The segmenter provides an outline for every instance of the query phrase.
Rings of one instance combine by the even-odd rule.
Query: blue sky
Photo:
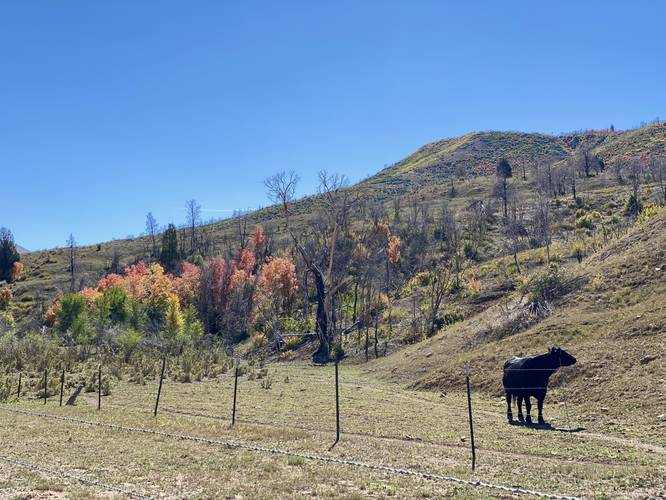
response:
[[[63,245],[70,232],[85,244],[143,232],[146,212],[152,211],[160,224],[183,223],[185,199],[198,199],[207,218],[268,204],[262,180],[276,171],[293,169],[302,177],[299,194],[314,192],[319,169],[343,173],[354,182],[401,158],[428,141],[479,130],[517,130],[555,133],[583,128],[630,127],[666,114],[666,41],[664,37],[665,1],[600,2],[502,2],[350,1],[322,2],[124,1],[108,2],[35,0],[2,2],[0,9],[0,225],[11,228],[18,243],[31,249]]]

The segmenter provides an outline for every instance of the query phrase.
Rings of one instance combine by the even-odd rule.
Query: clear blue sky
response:
[[[70,232],[83,244],[143,232],[146,212],[152,211],[160,224],[184,222],[184,201],[195,197],[206,210],[204,218],[225,215],[227,210],[268,204],[262,179],[277,171],[293,169],[301,175],[300,195],[314,191],[318,169],[344,173],[354,182],[401,158],[426,142],[475,130],[518,130],[557,133],[581,128],[630,127],[666,114],[666,40],[664,36],[666,1],[502,2],[351,1],[253,2],[134,0],[108,2],[16,0],[0,3],[0,225],[11,227],[19,244],[32,249],[63,245]]]

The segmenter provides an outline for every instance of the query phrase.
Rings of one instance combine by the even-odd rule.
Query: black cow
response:
[[[522,358],[513,356],[504,364],[503,383],[506,392],[507,410],[507,418],[510,424],[513,420],[511,401],[512,396],[517,397],[518,415],[519,421],[523,422],[522,402],[525,398],[527,416],[526,422],[531,425],[531,406],[530,397],[536,397],[538,406],[538,424],[544,424],[543,413],[543,403],[546,395],[549,378],[558,368],[575,364],[577,359],[560,348],[553,347],[545,354],[524,357]]]

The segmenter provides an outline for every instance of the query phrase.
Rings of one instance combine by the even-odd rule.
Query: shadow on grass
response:
[[[515,426],[538,430],[551,431],[566,433],[575,433],[587,430],[583,427],[569,428],[562,428],[554,427],[551,423],[537,424],[524,422],[513,420],[508,424]]]

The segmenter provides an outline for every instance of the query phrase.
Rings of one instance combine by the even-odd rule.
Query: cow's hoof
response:
[[[533,423],[531,417],[528,416],[526,419],[526,424],[528,425],[532,425]]]
[[[539,419],[538,417],[538,424],[541,425],[546,425],[546,423],[544,419],[540,417]]]
[[[522,423],[524,423],[525,419],[524,421],[524,417],[523,415],[519,415],[518,418],[518,420]]]

